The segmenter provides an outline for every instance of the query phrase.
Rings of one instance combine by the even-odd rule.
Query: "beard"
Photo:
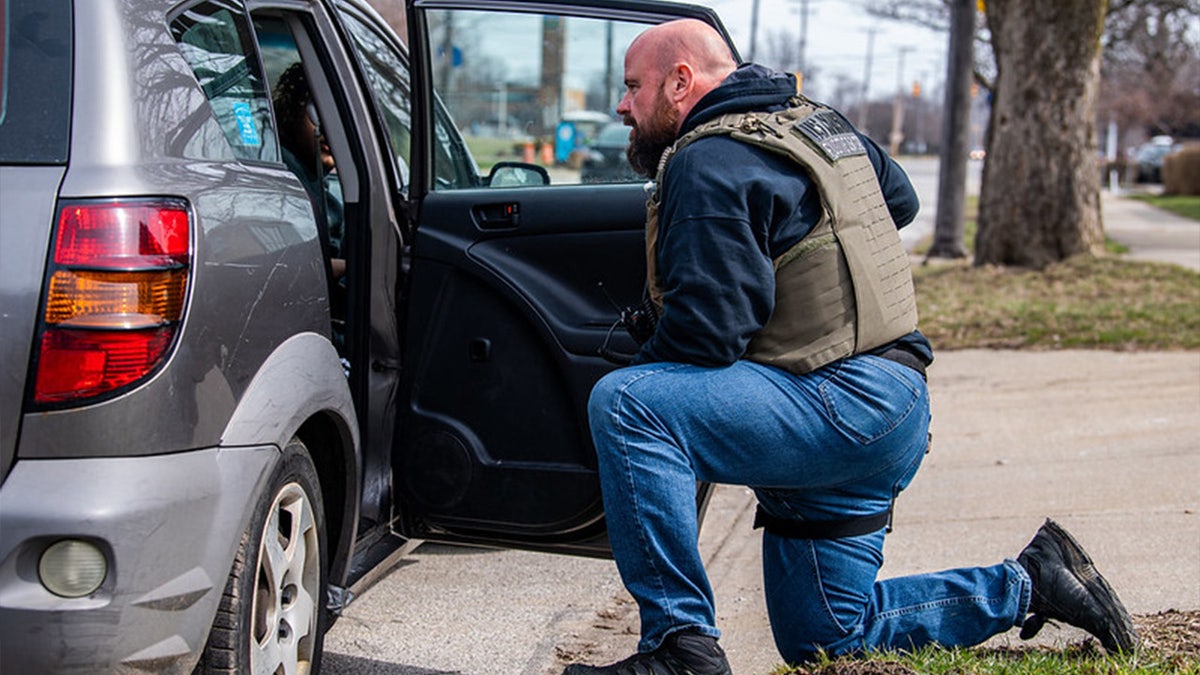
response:
[[[678,111],[668,104],[664,95],[659,92],[655,99],[655,107],[652,115],[641,123],[632,125],[629,145],[626,152],[630,165],[638,174],[651,179],[655,177],[662,156],[666,149],[672,145],[676,139],[676,133],[679,116]],[[626,118],[626,124],[633,120]]]

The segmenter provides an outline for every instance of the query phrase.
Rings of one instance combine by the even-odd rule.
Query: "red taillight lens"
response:
[[[83,266],[116,269],[138,269],[186,264],[190,250],[190,233],[188,213],[181,205],[107,203],[66,205],[61,209],[56,237],[54,262],[66,266]]]
[[[62,402],[99,394],[134,382],[149,372],[165,354],[174,335],[174,326],[154,329],[129,331],[49,330],[43,333],[37,378],[37,401],[44,403]]]
[[[33,400],[39,403],[64,403],[103,394],[134,382],[151,373],[166,356],[184,312],[191,255],[191,220],[185,203],[177,200],[127,200],[119,201],[65,203],[60,209],[47,284]]]

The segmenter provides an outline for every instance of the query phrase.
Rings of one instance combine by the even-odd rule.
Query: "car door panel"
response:
[[[551,190],[503,190],[430,195],[424,205],[424,217],[431,226],[420,232],[418,248],[422,257],[437,255],[449,260],[457,256],[463,265],[477,266],[496,283],[507,287],[515,298],[530,305],[536,316],[548,325],[549,333],[569,355],[595,357],[620,308],[637,302],[642,292],[644,273],[644,202],[640,186],[612,186],[600,188],[568,187]],[[470,214],[478,204],[516,205],[520,213],[520,223],[509,231],[484,233]],[[627,351],[633,347],[623,331],[614,331],[612,341]]]
[[[596,200],[568,189],[536,191],[521,195],[455,193],[431,195],[423,205],[426,228],[419,228],[414,247],[409,304],[409,339],[405,389],[411,397],[402,430],[407,446],[399,465],[398,482],[423,515],[423,524],[459,531],[485,527],[498,534],[559,541],[569,533],[592,537],[599,529],[600,496],[586,420],[586,400],[595,381],[611,368],[597,353],[617,318],[616,297],[630,303],[640,295],[644,256],[640,187],[627,190],[617,189],[606,201],[608,214],[592,223],[561,225],[576,201]],[[520,205],[521,221],[511,232],[481,234],[470,215],[473,206],[498,199]],[[633,343],[621,332],[614,343],[629,352]]]
[[[408,270],[405,346],[401,390],[407,396],[399,422],[395,481],[410,535],[428,539],[481,543],[599,555],[608,555],[596,461],[587,421],[587,401],[594,382],[616,366],[599,356],[602,347],[631,354],[637,346],[616,323],[622,308],[637,304],[643,295],[645,268],[644,220],[646,195],[642,179],[608,185],[583,185],[565,162],[552,163],[552,185],[489,189],[485,180],[465,189],[449,189],[433,178],[437,173],[431,137],[414,141],[413,189],[420,197]],[[434,102],[442,100],[465,136],[489,127],[494,102],[484,85],[468,91],[471,73],[438,71],[429,62],[458,48],[448,40],[469,26],[483,24],[481,8],[519,14],[588,15],[590,35],[602,34],[601,20],[620,17],[623,40],[652,23],[683,14],[716,23],[715,15],[705,8],[626,0],[604,4],[419,0],[409,8],[413,45],[415,119],[420,126],[435,118]],[[540,22],[518,21],[548,31],[570,29],[569,17],[547,15]],[[434,49],[424,8],[448,13],[434,21],[444,41]],[[563,77],[553,100],[571,99],[567,75],[542,66],[541,72]],[[520,82],[516,78],[509,89],[516,114],[522,114]],[[479,53],[469,51],[463,63],[478,63]],[[474,149],[489,147],[482,138],[473,136]],[[462,18],[450,17],[448,8],[464,11]],[[471,104],[471,94],[487,104]],[[631,20],[649,22],[639,29]]]

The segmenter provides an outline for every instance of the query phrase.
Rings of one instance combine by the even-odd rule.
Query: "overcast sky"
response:
[[[875,29],[869,85],[872,97],[885,97],[896,92],[901,48],[911,48],[904,57],[903,83],[906,90],[914,80],[920,80],[925,94],[930,96],[944,78],[948,35],[912,25],[879,20],[869,16],[862,8],[862,0],[808,0],[807,45],[805,52],[807,64],[820,69],[817,94],[824,97],[832,91],[839,73],[859,83],[863,82],[868,50],[868,30]],[[757,47],[759,60],[764,56],[768,34],[783,30],[798,38],[801,25],[801,0],[760,0]],[[753,0],[691,0],[715,9],[731,34],[743,58],[749,58],[751,43],[750,37]]]

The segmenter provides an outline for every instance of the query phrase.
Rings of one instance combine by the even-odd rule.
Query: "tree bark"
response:
[[[1040,269],[1079,253],[1098,253],[1104,248],[1099,199],[1100,178],[1096,160],[1095,123],[1102,35],[1108,0],[987,0],[986,13],[998,68],[982,183],[976,244],[976,265],[999,264]]]

